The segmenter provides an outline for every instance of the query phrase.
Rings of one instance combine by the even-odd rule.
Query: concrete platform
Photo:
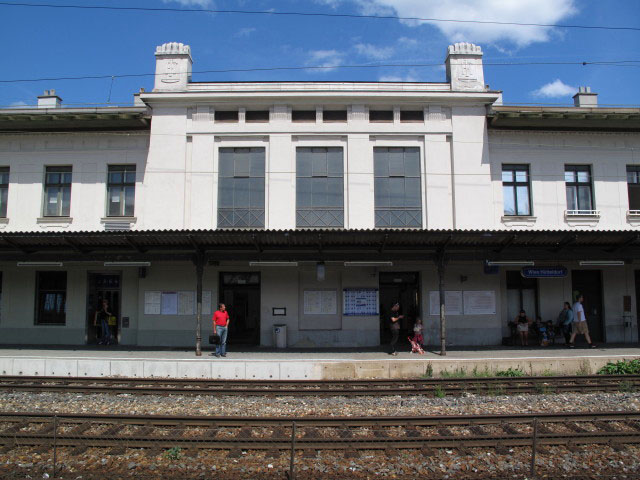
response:
[[[640,358],[640,347],[627,346],[606,346],[595,349],[582,348],[570,349],[562,347],[452,350],[443,358],[436,352],[428,352],[423,355],[403,353],[393,357],[381,351],[336,350],[332,351],[267,351],[261,350],[229,351],[227,358],[216,358],[204,351],[202,357],[196,357],[193,351],[179,350],[133,350],[117,347],[63,349],[23,348],[0,348],[0,375],[95,377],[146,377],[179,378],[305,380],[337,379],[396,378],[421,377],[431,370],[436,377],[444,371],[463,369],[470,374],[474,369],[493,372],[510,368],[520,368],[527,374],[557,374],[594,373],[609,361]]]

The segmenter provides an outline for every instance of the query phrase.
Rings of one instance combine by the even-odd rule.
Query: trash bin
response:
[[[287,348],[287,325],[274,325],[273,328],[274,344],[276,348]]]

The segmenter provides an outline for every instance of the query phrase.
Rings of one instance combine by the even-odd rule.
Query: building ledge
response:
[[[9,222],[9,218],[5,217],[1,217],[0,220],[0,230],[5,229]]]
[[[504,225],[508,227],[517,226],[532,226],[537,222],[537,217],[533,216],[513,216],[505,215],[501,217],[501,221]]]
[[[55,217],[41,217],[37,218],[37,224],[43,227],[54,226],[60,226],[65,227],[73,222],[73,217]]]
[[[105,226],[105,230],[130,230],[132,226],[136,223],[137,219],[136,217],[126,216],[115,216],[111,217],[104,217],[99,220]]]
[[[600,219],[600,210],[565,210],[565,222],[571,226],[596,226]]]

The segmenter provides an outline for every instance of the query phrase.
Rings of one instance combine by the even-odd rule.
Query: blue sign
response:
[[[566,267],[560,266],[554,267],[526,267],[522,269],[521,273],[522,277],[527,278],[563,278],[568,275],[568,271]]]

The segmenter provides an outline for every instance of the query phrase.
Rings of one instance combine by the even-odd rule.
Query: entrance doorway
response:
[[[225,304],[230,317],[230,324],[228,334],[228,345],[258,345],[260,340],[260,273],[256,272],[230,273],[220,272],[220,302]]]
[[[603,312],[602,285],[601,270],[572,270],[572,302],[576,302],[578,295],[584,295],[584,300],[583,305],[588,325],[590,336],[593,342],[600,342],[604,341],[603,330],[603,321],[604,317]]]
[[[405,316],[400,321],[400,341],[413,333],[413,326],[416,318],[420,315],[419,276],[419,272],[400,272],[396,273],[388,272],[380,272],[379,277],[380,317],[380,338],[382,344],[388,343],[391,338],[390,325],[391,307],[396,303],[400,304],[400,314]]]
[[[635,270],[635,277],[636,299],[636,307],[637,311],[636,320],[638,331],[638,340],[640,343],[640,270]]]
[[[100,325],[94,327],[94,320],[96,312],[102,308],[102,302],[105,298],[109,303],[111,313],[116,317],[116,325],[110,325],[112,339],[116,344],[119,343],[120,337],[121,278],[120,273],[88,273],[87,310],[87,331],[85,340],[87,344],[97,344],[102,334]]]

